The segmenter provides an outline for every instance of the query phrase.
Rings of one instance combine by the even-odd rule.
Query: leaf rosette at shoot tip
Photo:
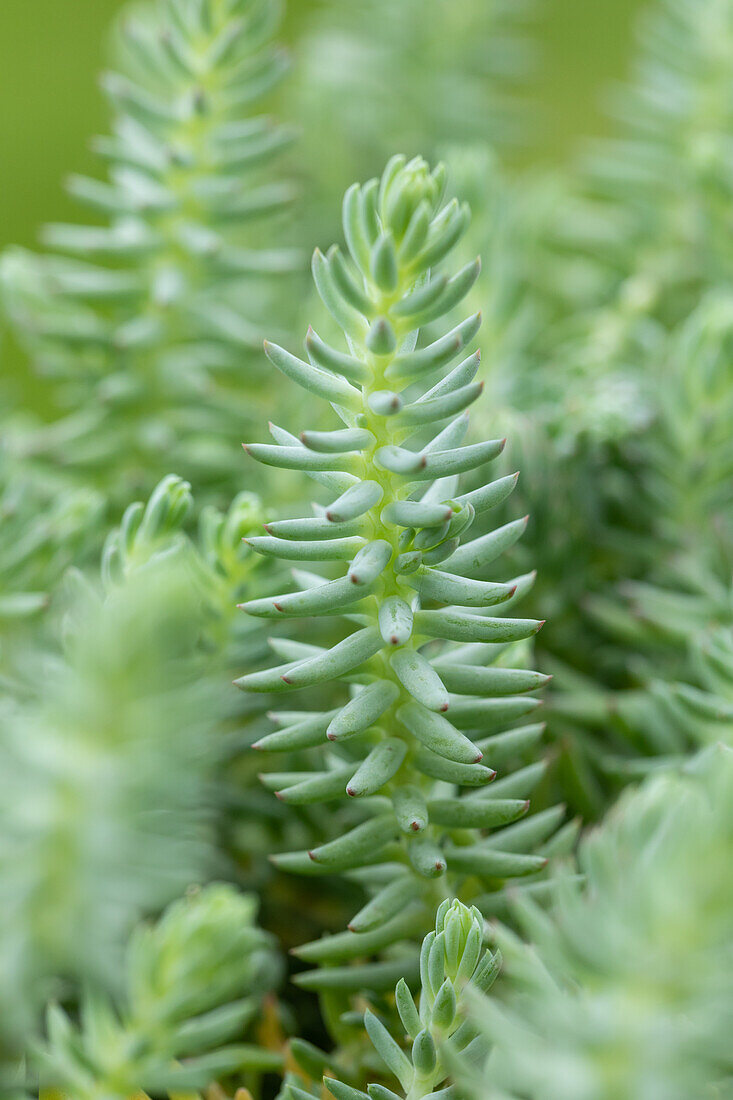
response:
[[[404,1095],[409,1100],[441,1100],[452,1095],[444,1055],[449,1052],[452,1060],[460,1059],[462,1064],[474,1065],[484,1060],[488,1044],[478,1033],[478,1028],[466,1017],[466,994],[469,989],[486,994],[500,972],[501,956],[484,948],[484,921],[477,909],[468,907],[457,900],[445,899],[438,908],[434,929],[424,938],[420,952],[419,997],[415,999],[403,977],[397,982],[394,994],[399,1026],[407,1040],[406,1050],[395,1038],[391,1030],[375,1012],[366,1010],[364,1024],[371,1043],[389,1073],[397,1078],[401,1092],[396,1093],[382,1084],[370,1083],[365,1092],[346,1084],[331,1074],[322,1078],[326,1089],[337,1100],[398,1100]],[[297,1086],[289,1085],[291,1100],[305,1100],[307,1094]]]
[[[312,875],[361,869],[371,894],[366,923],[357,915],[347,932],[298,949],[303,958],[330,963],[373,954],[423,928],[435,903],[454,889],[443,881],[446,873],[476,882],[476,895],[495,890],[513,876],[531,876],[545,867],[546,856],[536,852],[558,823],[540,814],[493,839],[475,831],[518,822],[540,770],[525,769],[485,790],[502,766],[541,741],[542,723],[511,728],[540,705],[534,693],[548,678],[521,667],[507,667],[507,646],[534,636],[542,622],[494,615],[494,606],[503,612],[532,586],[533,573],[506,582],[486,579],[491,565],[522,536],[526,517],[466,540],[471,524],[511,495],[516,474],[461,492],[458,475],[477,470],[502,453],[504,439],[465,444],[469,407],[482,390],[475,382],[480,357],[469,349],[481,323],[475,314],[418,347],[419,330],[458,306],[478,275],[478,260],[447,277],[438,270],[469,224],[468,207],[444,198],[444,169],[396,156],[380,178],[349,188],[343,202],[343,227],[348,249],[314,253],[313,275],[320,296],[344,334],[344,349],[330,346],[309,328],[304,359],[268,341],[264,348],[273,365],[293,381],[329,402],[341,425],[332,431],[304,431],[297,435],[271,423],[272,444],[247,443],[245,449],[258,462],[304,472],[327,490],[331,502],[308,517],[269,522],[266,535],[248,540],[256,551],[307,565],[293,571],[296,589],[244,603],[247,614],[267,620],[316,616],[345,620],[351,630],[331,647],[279,639],[272,645],[286,663],[243,675],[236,683],[247,692],[281,693],[340,681],[350,687],[348,701],[329,711],[274,712],[279,729],[256,742],[259,749],[325,749],[320,768],[268,774],[263,781],[284,802],[297,805],[350,798],[363,806],[357,826],[310,851],[273,856],[280,868]],[[302,985],[360,989],[359,968],[334,968],[297,976]],[[350,562],[334,580],[313,571],[311,562]],[[400,886],[412,893],[407,910],[401,903]]]

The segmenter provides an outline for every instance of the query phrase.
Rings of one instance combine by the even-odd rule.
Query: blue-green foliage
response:
[[[446,1047],[469,1063],[478,1063],[485,1056],[486,1048],[474,1025],[466,1019],[466,999],[469,991],[488,991],[497,977],[501,957],[483,948],[484,922],[477,908],[470,909],[457,900],[446,899],[438,908],[434,929],[423,940],[420,955],[419,997],[416,1001],[403,977],[396,985],[394,997],[399,1019],[398,1029],[393,1035],[379,1017],[367,1009],[364,1018],[365,1029],[380,1061],[380,1078],[384,1076],[383,1066],[395,1078],[401,1091],[397,1093],[378,1082],[369,1084],[366,1093],[340,1080],[332,1072],[322,1078],[326,1088],[338,1100],[387,1100],[404,1095],[413,1100],[432,1100],[443,1095],[448,1073],[442,1056]],[[284,1091],[289,1100],[309,1100],[312,1094],[289,1080]],[[303,1051],[302,1044],[294,1053],[304,1071],[317,1052]],[[401,1044],[395,1034],[401,1040],[403,1033],[407,1043]]]
[[[345,617],[348,629],[333,645],[273,638],[271,645],[284,664],[244,675],[237,683],[248,692],[282,693],[321,685],[323,701],[318,709],[274,712],[278,728],[254,747],[319,753],[313,769],[269,773],[262,778],[283,802],[295,806],[350,798],[363,807],[356,827],[309,852],[277,855],[275,863],[286,870],[319,876],[358,869],[371,897],[345,932],[298,949],[302,959],[330,964],[371,956],[423,929],[433,905],[470,877],[478,894],[495,890],[508,878],[537,875],[548,860],[541,847],[562,817],[554,809],[491,836],[484,832],[517,822],[528,810],[527,796],[543,772],[541,759],[488,787],[496,772],[514,768],[541,742],[542,724],[512,725],[537,709],[534,692],[546,679],[526,667],[520,642],[535,635],[539,621],[495,616],[531,588],[532,573],[506,581],[489,580],[499,555],[522,535],[527,520],[514,520],[470,542],[464,539],[475,518],[508,497],[517,479],[512,474],[461,494],[458,474],[479,468],[502,452],[503,439],[460,446],[469,424],[464,410],[481,394],[478,353],[462,359],[478,329],[481,317],[475,314],[418,349],[418,330],[461,302],[479,272],[476,260],[449,278],[438,266],[465,230],[469,210],[443,198],[442,170],[396,156],[379,179],[348,190],[343,209],[348,251],[315,252],[312,270],[320,295],[345,334],[346,351],[330,346],[309,330],[304,361],[275,345],[265,345],[270,359],[287,376],[330,402],[342,428],[293,434],[271,424],[275,444],[247,443],[248,454],[263,463],[307,472],[330,491],[330,504],[314,506],[314,516],[267,523],[267,535],[247,540],[262,554],[296,562],[296,590],[244,603],[246,613],[270,621],[295,616]],[[367,969],[342,965],[298,976],[299,984],[323,990],[386,989],[409,963],[403,954]],[[349,561],[349,566],[334,581],[312,570],[312,562]],[[351,686],[347,701],[329,687],[338,682]]]
[[[283,72],[276,0],[147,0],[124,15],[117,34],[117,72],[104,80],[113,110],[112,136],[98,141],[108,178],[71,181],[95,224],[46,227],[44,256],[13,249],[2,261],[3,300],[17,335],[45,380],[44,422],[4,415],[0,479],[0,1080],[69,1100],[191,1094],[261,1100],[279,1075],[282,1100],[453,1100],[686,1100],[731,1094],[731,805],[733,721],[730,214],[732,0],[659,0],[643,23],[633,84],[615,97],[618,132],[568,172],[509,173],[486,142],[508,139],[515,113],[506,91],[527,57],[514,35],[526,6],[516,0],[325,0],[296,15],[305,35],[284,114],[305,126],[306,217],[284,235],[326,235],[346,177],[366,178],[396,146],[445,156],[458,202],[444,200],[444,170],[400,157],[344,199],[343,247],[313,256],[315,287],[331,318],[309,330],[301,357],[280,346],[301,297],[282,279],[299,264],[278,226],[293,191],[275,162],[293,136],[258,113]],[[259,499],[241,492],[226,512],[213,506],[256,470],[234,447],[266,411],[288,419],[297,406],[258,351],[263,333],[270,362],[323,406],[312,431],[271,426],[274,443],[247,443],[249,455],[272,469],[307,473],[320,487],[312,514],[294,519],[303,481],[268,471]],[[320,1050],[309,998],[291,988],[262,1006],[280,971],[269,937],[255,929],[253,900],[209,880],[224,876],[262,892],[264,924],[294,950],[297,986],[316,991],[333,1050]],[[544,869],[549,857],[572,855],[577,828],[554,803],[558,788],[589,816],[605,814],[615,788],[643,775],[643,786],[623,798],[557,879]],[[555,672],[549,711],[560,764],[547,772],[536,690]],[[494,1001],[482,996],[499,973],[500,953],[483,949],[485,916],[511,921],[496,932],[506,963]],[[535,565],[542,575],[534,597],[551,624],[514,616],[515,603],[533,587]],[[484,395],[472,347],[483,313]],[[106,538],[105,497],[121,522]],[[156,924],[129,931],[179,897]],[[274,696],[304,689],[293,710]],[[277,667],[265,667],[269,626]],[[245,695],[227,688],[235,668]]]
[[[254,110],[285,69],[284,54],[270,43],[280,15],[277,0],[158,0],[127,13],[120,24],[116,71],[105,76],[104,86],[113,110],[113,133],[96,144],[108,167],[107,180],[72,177],[71,193],[93,213],[95,225],[47,225],[42,238],[55,252],[39,256],[14,249],[5,256],[2,268],[5,304],[17,333],[37,368],[54,379],[55,423],[19,430],[17,449],[84,473],[124,505],[132,492],[149,492],[160,476],[172,467],[203,482],[218,479],[229,465],[241,423],[251,412],[257,384],[250,352],[261,345],[263,316],[272,315],[275,281],[299,264],[293,251],[276,247],[276,230],[263,221],[288,207],[293,187],[275,176],[272,165],[293,134]]]
[[[14,664],[18,649],[42,620],[52,598],[52,594],[65,570],[74,562],[84,562],[88,555],[87,537],[89,529],[98,525],[103,512],[103,502],[100,494],[90,490],[70,488],[52,477],[40,478],[5,454],[0,454],[0,676],[5,689],[10,689],[17,674]]]
[[[22,1040],[33,1026],[38,1005],[59,980],[90,980],[115,988],[121,947],[132,920],[157,909],[195,881],[205,880],[221,863],[216,848],[216,783],[225,741],[221,676],[228,663],[258,653],[256,640],[237,619],[234,601],[247,590],[258,561],[240,540],[260,518],[258,501],[244,493],[225,516],[208,507],[201,513],[199,537],[192,541],[183,528],[192,506],[190,487],[173,475],[162,481],[146,504],[130,505],[119,530],[110,533],[103,556],[101,584],[76,573],[56,597],[66,608],[55,646],[51,630],[45,649],[18,646],[14,658],[13,694],[4,698],[1,711],[0,764],[1,807],[0,880],[5,916],[0,941],[1,1000],[15,987],[22,992],[2,1014],[7,1039]]]
[[[579,861],[587,884],[562,884],[549,916],[532,904],[522,903],[518,914],[530,944],[503,930],[498,937],[505,961],[502,1001],[476,1000],[472,1017],[493,1047],[479,1074],[464,1065],[466,1091],[478,1100],[518,1097],[541,1100],[625,1100],[656,1096],[677,1100],[728,1094],[733,1067],[730,1037],[733,1020],[733,901],[729,869],[733,852],[733,753],[720,745],[702,754],[685,772],[650,778],[639,790],[625,793],[604,824],[581,843]]]
[[[93,975],[105,982],[115,981],[119,946],[132,918],[168,901],[191,881],[211,872],[216,865],[210,801],[216,746],[209,738],[210,692],[196,678],[194,657],[199,617],[185,571],[172,560],[114,591],[103,601],[88,591],[76,599],[73,618],[67,622],[64,654],[34,654],[27,697],[3,700],[0,778],[2,831],[0,863],[4,917],[0,946],[3,998],[16,988],[23,994],[3,1008],[3,1026],[22,1034],[32,1021],[34,1009],[54,976]]]
[[[137,926],[127,947],[121,996],[115,1001],[88,991],[82,1002],[78,1026],[56,1005],[48,1010],[48,1041],[36,1050],[34,1062],[46,1087],[74,1100],[89,1100],[103,1096],[108,1100],[127,1100],[142,1090],[151,1096],[206,1088],[212,1080],[236,1074],[238,1080],[256,1081],[262,1074],[281,1069],[281,1057],[254,1044],[240,1042],[245,1030],[258,1019],[263,997],[278,977],[278,960],[271,941],[255,924],[256,901],[223,884],[211,884],[172,904],[153,926]]]
[[[586,606],[605,637],[595,668],[579,673],[560,667],[553,709],[559,721],[577,728],[578,754],[583,750],[599,770],[621,778],[653,764],[655,757],[678,757],[713,737],[729,742],[726,691],[719,686],[709,658],[699,654],[728,650],[733,613],[733,539],[729,424],[733,415],[733,374],[731,370],[731,300],[727,292],[710,293],[660,350],[658,408],[654,423],[634,445],[639,486],[615,535],[638,579],[593,595]],[[709,689],[712,671],[715,693],[722,692],[719,705],[709,707],[704,723],[680,702],[680,690]]]

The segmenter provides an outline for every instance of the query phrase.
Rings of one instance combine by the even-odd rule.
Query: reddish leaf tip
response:
[[[350,786],[346,786],[346,792],[349,797],[354,797],[356,796],[356,792],[354,788]]]

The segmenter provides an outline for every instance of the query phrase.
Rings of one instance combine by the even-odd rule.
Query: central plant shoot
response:
[[[273,693],[326,685],[327,709],[275,713],[279,727],[254,747],[290,751],[321,748],[317,770],[273,773],[263,779],[288,804],[352,800],[363,807],[352,828],[314,850],[277,856],[280,867],[309,874],[371,868],[362,875],[373,895],[344,933],[300,950],[303,957],[329,963],[370,953],[424,930],[438,903],[470,878],[473,897],[495,890],[508,878],[538,872],[547,860],[534,852],[539,829],[512,838],[505,851],[483,831],[509,825],[526,813],[530,769],[491,786],[498,765],[530,748],[541,738],[541,723],[508,728],[539,705],[532,694],[547,678],[524,667],[507,667],[505,649],[539,630],[540,621],[495,615],[531,587],[533,574],[497,581],[488,576],[496,558],[515,543],[526,526],[526,517],[489,530],[485,514],[511,494],[516,474],[484,483],[474,473],[471,491],[459,491],[459,475],[478,470],[502,453],[504,439],[465,444],[469,406],[480,396],[479,353],[470,351],[481,316],[435,326],[459,305],[480,273],[478,259],[451,276],[438,270],[467,227],[470,211],[456,201],[443,202],[444,170],[396,156],[379,179],[351,187],[344,198],[343,217],[348,254],[335,247],[313,257],[313,274],[319,294],[345,336],[343,349],[332,346],[310,328],[303,360],[271,342],[265,345],[269,360],[290,379],[329,402],[341,424],[335,431],[303,431],[298,437],[272,424],[273,444],[248,443],[245,450],[259,462],[305,472],[326,488],[331,503],[314,507],[312,516],[268,523],[268,535],[247,540],[260,553],[299,563],[293,573],[297,590],[244,603],[246,613],[268,619],[341,616],[348,628],[330,648],[277,637],[271,644],[284,663],[236,681],[246,691]],[[313,572],[313,563],[348,562],[336,580]],[[341,704],[334,706],[333,681],[345,685]],[[482,534],[465,539],[478,519]]]

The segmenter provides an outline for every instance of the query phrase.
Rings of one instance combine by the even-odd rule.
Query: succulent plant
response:
[[[711,746],[681,772],[649,777],[639,789],[627,791],[602,825],[581,842],[578,860],[586,882],[566,880],[548,914],[526,900],[518,901],[519,917],[529,943],[522,943],[514,933],[500,930],[497,937],[505,961],[501,1000],[475,999],[471,1017],[493,1049],[480,1070],[466,1066],[456,1085],[478,1100],[513,1097],[573,1100],[634,1100],[643,1095],[685,1100],[693,1096],[726,1095],[733,1073],[729,1036],[733,1014],[733,908],[728,868],[733,850],[733,752],[722,746]]]
[[[257,1045],[238,1041],[261,1011],[263,997],[278,977],[278,960],[271,941],[255,924],[256,902],[225,884],[211,884],[171,904],[155,924],[137,926],[129,942],[124,965],[124,993],[117,1002],[88,991],[82,1002],[80,1023],[75,1024],[59,1006],[50,1006],[47,1023],[48,1039],[35,1054],[44,1086],[59,1096],[84,1100],[101,1097],[124,1100],[142,1091],[155,1096],[199,1089],[235,1073],[240,1081],[281,1069],[282,1057]]]
[[[241,362],[263,339],[258,318],[275,316],[272,285],[301,264],[295,251],[278,247],[276,228],[263,233],[262,222],[286,208],[294,195],[292,184],[273,177],[272,165],[292,140],[292,131],[252,111],[287,68],[283,52],[271,44],[281,9],[275,0],[155,0],[126,14],[119,29],[117,56],[120,70],[103,78],[114,116],[113,135],[99,140],[96,148],[109,166],[108,181],[75,176],[69,189],[103,224],[46,226],[42,240],[55,251],[39,256],[14,248],[1,262],[4,304],[20,341],[27,347],[35,367],[53,378],[57,418],[53,424],[21,425],[10,435],[17,453],[72,468],[126,506],[132,493],[147,493],[170,468],[195,476],[201,490],[224,476],[242,419],[250,413],[257,388],[253,360],[248,367],[246,393],[241,386]]]
[[[284,664],[245,674],[236,683],[247,692],[282,693],[319,686],[323,702],[313,710],[277,711],[272,715],[280,728],[259,740],[256,749],[319,750],[321,763],[309,770],[265,774],[262,779],[288,806],[353,799],[359,816],[353,828],[310,851],[277,855],[276,866],[305,874],[356,873],[371,895],[345,932],[298,949],[300,957],[329,967],[297,977],[299,984],[325,991],[386,990],[407,965],[404,954],[362,968],[343,964],[369,957],[423,930],[433,906],[460,889],[477,899],[515,877],[539,874],[548,858],[539,847],[556,828],[563,811],[551,810],[515,825],[528,809],[527,796],[544,769],[536,755],[542,724],[512,725],[537,709],[534,692],[547,678],[528,669],[519,643],[534,636],[541,622],[495,615],[530,589],[532,574],[505,581],[487,580],[496,558],[522,535],[527,519],[515,520],[472,541],[462,541],[475,518],[509,497],[517,478],[512,474],[461,494],[457,475],[479,468],[502,452],[503,439],[461,446],[468,426],[466,408],[481,394],[478,353],[465,355],[481,321],[474,314],[424,347],[417,347],[419,326],[437,320],[467,293],[479,272],[474,260],[450,278],[435,270],[467,227],[468,210],[454,201],[443,203],[443,170],[395,156],[380,179],[348,189],[343,208],[348,257],[337,248],[314,254],[313,273],[320,295],[344,331],[347,351],[330,346],[311,329],[306,340],[308,361],[267,343],[267,356],[285,375],[329,401],[343,426],[333,431],[303,431],[299,438],[272,424],[273,444],[248,443],[245,450],[259,462],[306,472],[330,491],[330,504],[314,506],[314,516],[270,522],[265,535],[247,540],[259,553],[298,563],[295,591],[245,602],[245,613],[268,621],[317,615],[331,631],[330,645],[276,637],[270,643]],[[332,580],[312,571],[311,562],[349,561],[346,572]],[[528,752],[533,763],[487,787],[506,762],[526,762]],[[336,616],[343,616],[349,629],[333,642]],[[351,685],[347,702],[331,691],[338,682]]]
[[[434,928],[423,940],[420,956],[420,993],[417,1003],[404,979],[399,980],[394,993],[400,1025],[408,1040],[407,1052],[376,1014],[367,1009],[364,1019],[367,1034],[382,1063],[397,1080],[401,1091],[397,1093],[378,1082],[369,1083],[365,1092],[341,1081],[330,1073],[323,1077],[324,1085],[336,1100],[390,1100],[396,1096],[412,1100],[429,1100],[444,1096],[447,1073],[442,1054],[447,1046],[464,1061],[478,1063],[486,1053],[484,1041],[478,1036],[475,1026],[466,1018],[466,996],[468,990],[487,992],[497,977],[501,957],[483,948],[484,921],[477,909],[467,907],[457,900],[445,899],[437,911]],[[289,1083],[284,1091],[289,1100],[308,1100],[313,1095],[294,1083]]]

